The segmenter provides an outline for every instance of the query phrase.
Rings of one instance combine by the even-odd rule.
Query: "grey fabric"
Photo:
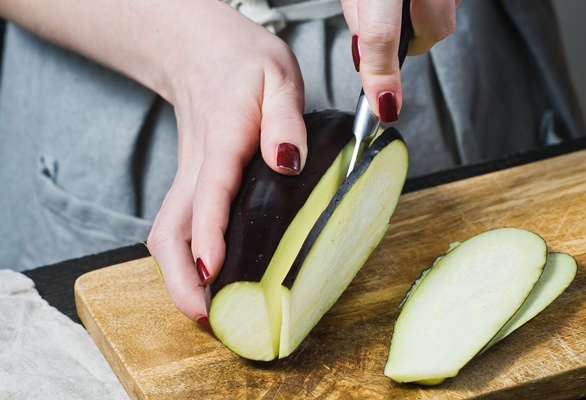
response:
[[[561,138],[574,138],[585,134],[584,123],[577,107],[578,102],[571,88],[561,47],[555,14],[548,1],[534,1],[529,8],[527,1],[503,1],[489,1],[463,2],[458,12],[458,30],[446,40],[437,44],[430,52],[439,84],[453,125],[453,133],[460,160],[465,164],[498,157],[502,155],[544,146],[554,136]],[[544,133],[544,120],[555,116],[555,130]]]
[[[152,221],[174,176],[177,140],[173,108],[150,91],[130,80],[56,46],[49,44],[14,26],[8,27],[0,86],[0,183],[4,191],[0,196],[0,267],[22,270],[145,240]],[[404,135],[410,151],[410,177],[542,146],[552,141],[584,135],[585,129],[568,79],[553,11],[548,0],[467,0],[459,6],[457,31],[425,55],[407,58],[402,71],[404,104],[397,126]],[[326,20],[291,24],[280,34],[297,54],[306,85],[306,111],[329,108],[353,112],[360,89],[359,76],[354,70],[350,52],[350,35],[341,16]]]
[[[172,107],[159,103],[153,93],[132,81],[69,52],[45,42],[10,24],[6,37],[0,105],[0,181],[4,190],[0,198],[0,231],[4,237],[0,245],[0,267],[22,270],[145,240],[151,224],[174,175],[176,164],[176,135]],[[152,129],[144,129],[147,121]]]

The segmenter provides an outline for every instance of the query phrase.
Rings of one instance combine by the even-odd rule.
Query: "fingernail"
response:
[[[357,72],[359,72],[360,62],[360,56],[359,39],[358,35],[353,35],[352,38],[352,56],[355,68]]]
[[[196,323],[203,329],[209,333],[209,334],[214,335],[210,325],[208,317],[204,315],[202,315],[196,319]]]
[[[385,123],[389,123],[394,122],[398,120],[398,115],[395,94],[391,91],[380,93],[378,100],[379,110],[379,114],[381,122]]]
[[[198,257],[196,261],[196,270],[198,274],[203,287],[207,287],[207,281],[210,277],[210,275],[202,260]]]
[[[283,143],[278,144],[277,153],[277,166],[283,168],[289,169],[295,171],[300,171],[300,154],[299,149],[295,145],[288,143]]]

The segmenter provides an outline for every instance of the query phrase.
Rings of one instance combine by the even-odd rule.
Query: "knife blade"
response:
[[[370,106],[362,89],[358,99],[353,126],[353,132],[356,140],[348,171],[347,176],[353,171],[355,166],[363,151],[367,141],[375,135],[380,125],[380,119],[374,112]],[[413,28],[410,15],[410,0],[403,0],[400,38],[398,51],[399,65],[401,69],[408,51],[409,43],[413,36]]]

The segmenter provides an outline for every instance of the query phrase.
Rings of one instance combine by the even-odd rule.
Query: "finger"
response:
[[[414,32],[414,36],[409,48],[409,55],[416,55],[424,53],[431,49],[435,44],[454,32],[456,24],[456,8],[460,4],[460,0],[411,0],[411,15]]]
[[[204,287],[212,283],[216,278],[223,264],[225,256],[225,244],[224,237],[228,222],[231,203],[240,187],[242,172],[258,146],[259,125],[251,124],[246,128],[246,124],[228,124],[223,127],[223,131],[216,131],[214,142],[206,147],[206,154],[198,175],[197,183],[193,198],[192,213],[193,213],[191,250],[192,256],[196,263],[196,271]],[[250,120],[260,120],[260,114]],[[239,129],[243,131],[238,135],[233,134]]]
[[[375,113],[380,116],[381,122],[393,122],[397,120],[402,101],[401,87],[398,51],[401,27],[401,19],[402,1],[394,0],[366,0],[358,2],[357,8],[358,22],[358,33],[360,53],[360,74],[365,94],[368,101]]]
[[[277,172],[287,175],[297,175],[303,168],[307,154],[306,128],[303,118],[304,97],[303,82],[296,63],[293,62],[287,65],[295,66],[287,73],[283,75],[283,68],[276,71],[268,71],[265,77],[262,111],[261,136],[261,151],[264,159],[268,166]]]
[[[177,179],[165,199],[157,216],[147,240],[148,249],[160,268],[168,291],[173,303],[178,310],[192,320],[196,321],[201,317],[207,315],[204,292],[197,274],[190,246],[191,240],[191,193],[183,194],[181,189],[187,186]]]

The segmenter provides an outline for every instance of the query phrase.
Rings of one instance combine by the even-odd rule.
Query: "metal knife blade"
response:
[[[353,171],[357,161],[361,156],[367,141],[375,135],[380,125],[380,119],[374,112],[370,106],[364,94],[364,90],[362,90],[358,99],[353,127],[353,132],[356,140],[348,171],[347,176]],[[408,52],[409,43],[413,35],[413,29],[410,14],[410,0],[403,0],[402,16],[400,38],[398,53],[400,69]]]

